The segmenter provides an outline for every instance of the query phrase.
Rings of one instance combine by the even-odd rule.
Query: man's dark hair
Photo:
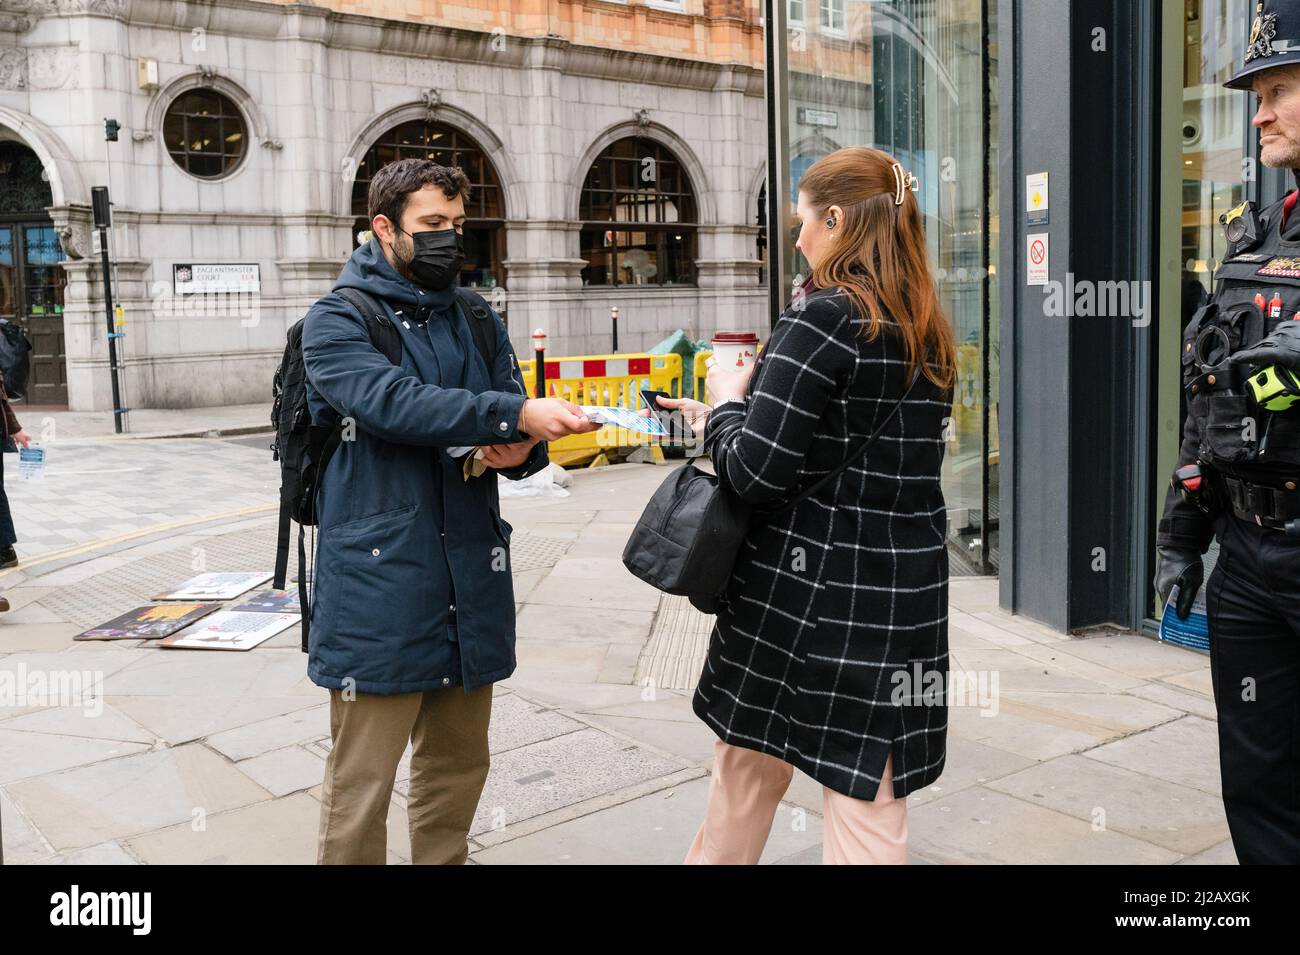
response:
[[[382,214],[399,227],[410,194],[430,184],[440,187],[447,198],[454,198],[458,194],[465,200],[469,199],[470,183],[467,176],[460,168],[440,165],[428,159],[408,158],[390,163],[380,168],[371,179],[368,190],[368,211],[370,219]]]

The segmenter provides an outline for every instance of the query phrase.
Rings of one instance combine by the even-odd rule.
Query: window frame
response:
[[[589,164],[578,196],[579,256],[584,262],[582,277],[583,288],[681,289],[698,287],[699,200],[689,172],[672,148],[650,136],[628,135],[609,142]],[[653,243],[656,260],[656,279],[639,284],[622,281],[621,255]],[[671,262],[674,250],[667,234],[680,231],[685,281],[666,281],[660,263]],[[657,167],[653,190],[637,186],[636,167],[652,156]],[[617,219],[621,206],[634,211],[652,207],[654,217]],[[643,244],[619,244],[619,234],[644,233],[648,240]],[[613,281],[600,284],[589,280],[589,270],[604,267]],[[671,189],[658,188],[666,178],[658,170],[672,170]],[[613,258],[608,265],[598,266],[594,250]],[[613,243],[587,241],[594,235],[602,239],[612,233]],[[625,203],[625,197],[646,197],[653,201]],[[670,205],[678,218],[664,217]],[[629,166],[634,168],[630,178],[625,174]],[[608,213],[608,217],[597,217],[598,212]],[[601,179],[602,164],[608,164]]]
[[[245,111],[235,99],[223,90],[201,86],[191,86],[177,92],[169,101],[161,113],[159,138],[164,151],[178,170],[199,181],[210,183],[228,180],[239,172],[248,162],[253,124]],[[203,118],[206,114],[187,112],[181,113],[182,126],[181,149],[178,154],[168,142],[168,126],[180,104],[186,99],[195,96],[215,96],[222,106],[222,112],[214,117],[218,125],[219,142],[223,144],[228,141],[225,135],[225,123],[230,120],[237,120],[240,125],[241,147],[232,165],[225,165],[216,175],[205,175],[192,169],[188,160],[190,156],[218,157],[224,161],[227,155],[224,150],[216,153],[190,150],[189,118]]]

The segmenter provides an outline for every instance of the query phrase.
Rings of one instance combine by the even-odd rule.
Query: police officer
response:
[[[1188,409],[1180,455],[1157,536],[1159,558],[1154,586],[1164,602],[1175,583],[1180,586],[1175,612],[1185,619],[1203,579],[1202,554],[1217,534],[1221,553],[1205,589],[1224,805],[1236,853],[1241,863],[1300,863],[1300,402],[1300,378],[1300,310],[1300,214],[1295,191],[1260,212],[1247,202],[1221,217],[1227,245],[1213,297],[1194,315],[1181,340],[1182,378]],[[1300,0],[1268,0],[1255,6],[1244,63],[1225,86],[1255,92],[1258,107],[1252,123],[1261,133],[1261,161],[1267,166],[1291,169],[1300,183]]]

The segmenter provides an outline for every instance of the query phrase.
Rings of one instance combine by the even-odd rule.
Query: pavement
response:
[[[248,653],[162,651],[145,641],[73,642],[73,634],[136,606],[197,570],[271,569],[278,476],[263,435],[247,433],[270,413],[266,405],[132,416],[155,430],[114,438],[111,416],[55,417],[46,475],[37,482],[6,475],[23,563],[0,577],[11,611],[0,616],[0,807],[6,863],[313,863],[321,781],[329,745],[327,694],[307,680],[296,626]],[[703,815],[715,736],[690,711],[712,621],[679,598],[663,596],[629,575],[618,558],[634,522],[670,465],[630,464],[574,472],[569,497],[507,498],[518,621],[518,671],[496,688],[491,730],[492,767],[470,837],[472,863],[680,863]],[[936,784],[908,798],[913,863],[1234,863],[1220,797],[1215,722],[1207,656],[1112,629],[1071,637],[998,609],[995,578],[952,578],[950,606],[951,665],[970,680],[963,704],[951,707],[947,767]],[[765,863],[819,864],[822,789],[797,771],[763,853]],[[389,816],[389,862],[409,861],[406,818],[407,761],[402,762]],[[92,686],[88,697],[65,692],[62,705],[14,694],[37,679],[68,688]],[[29,433],[41,419],[18,409]]]

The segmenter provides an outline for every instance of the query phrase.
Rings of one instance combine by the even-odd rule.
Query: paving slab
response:
[[[1188,715],[1146,731],[1098,747],[1088,751],[1089,758],[1220,796],[1222,791],[1219,769],[1217,729],[1214,722]]]
[[[209,814],[198,832],[188,823],[163,829],[125,841],[128,849],[148,864],[207,864],[276,865],[312,864],[316,862],[320,807],[316,800],[304,792],[282,798],[263,802],[229,811]]]
[[[534,605],[538,604],[556,607],[574,607],[584,609],[601,607],[652,612],[658,608],[660,593],[647,584],[625,573],[621,578],[605,579],[582,586],[576,586],[573,579],[548,575],[530,594],[528,603]]]
[[[1091,759],[1086,755],[1071,755],[986,783],[987,787],[1066,814],[1159,845],[1185,856],[1206,850],[1230,837],[1221,799],[1198,790]]]
[[[1059,647],[1066,654],[1119,670],[1129,675],[1149,679],[1167,675],[1187,672],[1190,668],[1202,666],[1205,658],[1196,652],[1131,633],[1111,633],[1106,635],[1073,639]]]
[[[1213,699],[1213,689],[1210,669],[1207,663],[1198,668],[1190,670],[1184,673],[1164,676],[1160,678],[1160,682],[1194,692],[1208,699]]]
[[[19,780],[37,777],[74,767],[144,752],[150,749],[149,744],[6,729],[0,723],[0,783],[12,784]]]
[[[91,708],[79,706],[46,707],[0,722],[0,729],[5,730],[95,739],[142,743],[152,746],[158,738],[110,705],[104,704]]]
[[[1038,718],[1038,714],[1027,716],[1001,709],[996,716],[988,717],[980,715],[980,711],[970,707],[954,707],[949,710],[948,736],[956,736],[1038,761],[1053,758],[1093,747],[1107,737],[1073,721],[1065,725]]]
[[[1109,829],[1095,830],[1090,823],[977,785],[909,811],[909,845],[924,858],[946,864],[1167,864],[1179,860],[1180,854]]]
[[[292,712],[316,707],[329,698],[325,689],[311,696],[250,696],[197,694],[189,695],[110,696],[107,701],[159,737],[174,745],[193,741]]]
[[[539,679],[563,679],[588,684],[597,683],[604,666],[608,645],[572,640],[549,639],[519,641],[516,646],[517,673],[524,672],[520,687],[529,686]]]
[[[39,652],[58,652],[69,648],[73,645],[75,635],[84,629],[80,626],[62,621],[48,622],[32,622],[16,621],[10,618],[0,623],[0,653],[9,653],[18,651]]]
[[[686,721],[670,719],[652,719],[645,717],[624,717],[602,712],[586,717],[596,726],[609,729],[675,755],[693,765],[710,766],[714,757],[714,744],[717,738],[710,728],[697,719]]]
[[[1218,717],[1213,699],[1196,692],[1160,683],[1149,683],[1126,691],[1131,695],[1158,703],[1179,711],[1199,716],[1213,721]]]
[[[944,769],[938,780],[930,786],[914,792],[907,797],[909,808],[926,804],[971,786],[988,784],[992,781],[1039,764],[1034,759],[968,739],[950,732],[947,738]]]
[[[1239,865],[1238,860],[1230,838],[1205,851],[1179,861],[1177,865]]]
[[[34,827],[58,850],[82,848],[183,823],[188,826],[198,813],[208,816],[270,798],[268,794],[220,756],[196,743],[116,758],[7,785],[7,792]]]
[[[326,703],[272,717],[208,736],[205,742],[209,747],[235,761],[247,759],[289,745],[302,743],[328,736],[330,732],[329,707]]]
[[[489,730],[489,750],[494,755],[583,729],[586,724],[563,714],[551,706],[526,699],[518,694],[498,691],[494,697]]]
[[[296,745],[292,745],[237,762],[236,768],[274,796],[281,797],[300,791],[305,791],[322,782],[326,761],[318,755]]]
[[[682,863],[705,813],[709,781],[705,777],[652,794],[475,852],[473,860],[481,864],[574,864],[673,865]],[[779,808],[761,862],[770,864],[812,848],[820,858],[821,820],[815,815],[783,802]]]
[[[93,865],[140,865],[139,861],[134,857],[117,841],[110,841],[99,845],[59,854],[44,862],[50,865],[82,866]]]
[[[1058,726],[1080,729],[1097,737],[1099,741],[1143,730],[1178,718],[1183,715],[1182,711],[1125,693],[1108,693],[1010,690],[1000,693],[997,705],[999,713],[1006,712]]]
[[[211,652],[161,649],[146,653],[129,665],[105,677],[105,694],[112,696],[220,696],[261,697],[290,694],[303,679],[306,669],[306,659],[301,653],[265,651],[260,649],[246,652]]]
[[[520,641],[552,640],[581,641],[606,644],[620,642],[633,643],[639,649],[647,639],[654,620],[654,611],[617,609],[612,607],[594,606],[583,608],[568,608],[559,612],[552,606],[533,603],[530,598],[517,618],[517,634]],[[569,586],[578,586],[575,581]]]
[[[493,757],[492,764],[471,832],[475,834],[495,829],[605,793],[668,774],[683,767],[685,763],[586,726],[579,731],[514,749]],[[409,784],[399,784],[403,793],[409,792]]]
[[[5,863],[10,865],[38,863],[54,859],[54,852],[42,839],[35,828],[22,814],[19,808],[9,797],[3,788],[0,788],[0,839],[3,845]]]

